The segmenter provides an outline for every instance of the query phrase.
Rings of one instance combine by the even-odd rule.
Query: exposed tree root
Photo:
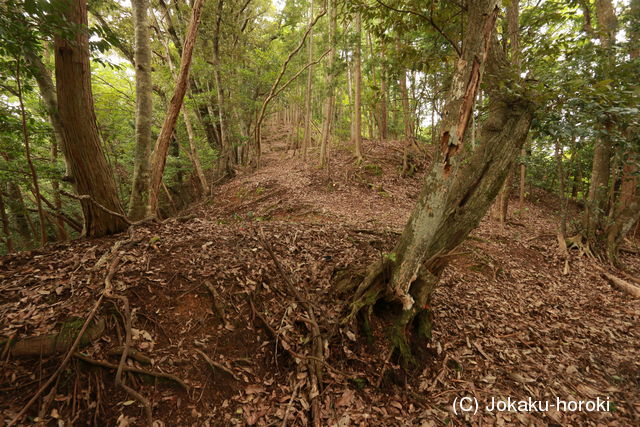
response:
[[[202,351],[198,349],[194,350],[203,357],[203,358],[214,372],[218,370],[226,373],[232,377],[235,381],[241,381],[233,371],[225,366],[212,360],[211,358]]]
[[[606,272],[602,272],[603,276],[618,289],[636,298],[640,298],[640,287],[630,283],[611,274]]]
[[[410,292],[417,303],[407,310],[403,309],[402,297],[388,287],[393,260],[385,258],[370,266],[366,274],[362,280],[352,282],[348,284],[343,281],[337,289],[341,294],[356,288],[350,303],[349,314],[344,318],[343,323],[349,323],[357,320],[360,331],[371,336],[371,324],[373,316],[379,317],[387,325],[385,329],[390,345],[389,359],[397,356],[404,365],[415,363],[411,343],[414,339],[431,339],[431,314],[427,304],[432,287],[425,282],[425,278],[417,278]]]
[[[323,382],[323,375],[322,368],[324,364],[324,341],[308,294],[305,288],[302,288],[305,293],[304,297],[300,292],[286,272],[283,266],[266,240],[261,230],[259,231],[259,240],[272,259],[280,275],[287,286],[288,293],[301,303],[307,313],[308,318],[305,322],[312,336],[311,342],[312,342],[311,354],[314,358],[307,358],[307,361],[310,373],[309,380],[309,398],[311,402],[311,408],[312,422],[314,426],[321,426],[320,402],[319,398]]]
[[[591,247],[589,240],[584,237],[583,234],[580,233],[576,235],[566,239],[566,244],[568,249],[577,249],[579,252],[579,256],[586,256],[592,259],[597,259]]]
[[[133,373],[159,378],[166,379],[176,383],[184,390],[187,392],[190,390],[189,386],[176,376],[171,374],[160,372],[151,371],[130,366],[124,366],[122,371]],[[100,367],[113,370],[118,370],[119,365],[99,360],[93,359],[83,354],[76,352],[73,357],[89,364]]]
[[[75,351],[78,347],[87,329],[94,318],[106,295],[106,282],[105,284],[105,289],[96,302],[83,324],[75,339],[69,348],[62,362],[52,376],[44,383],[15,417],[9,422],[8,427],[15,425],[25,414],[44,392],[58,377],[65,368],[71,359]],[[112,267],[107,275],[109,278],[109,274],[114,275],[111,273]],[[114,269],[117,266],[112,264]]]

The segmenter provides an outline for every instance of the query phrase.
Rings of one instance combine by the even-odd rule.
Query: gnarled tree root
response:
[[[399,295],[388,287],[393,260],[383,259],[370,267],[362,280],[347,284],[344,280],[339,283],[336,290],[343,293],[356,289],[349,305],[349,311],[342,323],[349,323],[357,320],[360,331],[367,335],[371,336],[371,324],[373,315],[383,320],[390,346],[390,353],[391,357],[397,356],[404,365],[416,363],[412,351],[411,342],[417,339],[431,339],[431,313],[426,302],[429,298],[431,286],[425,288],[421,278],[416,280],[417,285],[416,289],[423,289],[411,293],[416,302],[410,309],[404,309]]]
[[[568,249],[577,249],[579,252],[579,256],[586,256],[592,259],[597,259],[591,247],[590,240],[586,239],[581,233],[574,236],[566,238],[566,245]]]

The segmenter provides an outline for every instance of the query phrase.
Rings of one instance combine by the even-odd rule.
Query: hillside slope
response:
[[[188,390],[162,378],[127,374],[127,383],[148,399],[158,425],[286,425],[306,425],[315,412],[320,425],[445,425],[485,424],[634,425],[640,413],[640,302],[610,287],[592,260],[573,257],[566,276],[555,238],[556,221],[549,203],[529,204],[513,214],[514,222],[501,226],[487,217],[458,252],[435,295],[434,337],[417,352],[418,365],[403,369],[387,358],[383,340],[366,341],[351,325],[342,323],[345,296],[337,296],[331,286],[343,269],[363,267],[390,251],[410,212],[425,170],[423,165],[412,178],[400,178],[401,143],[365,142],[366,163],[356,168],[347,150],[333,151],[329,170],[319,170],[312,161],[305,163],[284,149],[279,129],[271,129],[272,140],[259,171],[243,173],[219,187],[210,199],[176,219],[132,228],[128,234],[93,240],[81,240],[0,259],[0,323],[4,336],[17,340],[56,333],[74,317],[85,318],[103,290],[110,269],[115,294],[127,296],[131,307],[133,348],[151,357],[151,366],[130,360],[129,365],[182,378]],[[143,425],[144,407],[114,383],[115,371],[75,357],[61,375],[53,394],[47,391],[28,413],[51,422],[55,418],[99,425]],[[60,356],[7,357],[0,381],[2,415],[8,422],[61,363]],[[467,395],[489,405],[491,398],[589,400],[609,397],[612,412],[495,413],[480,410],[478,414],[457,415],[452,412],[453,400]],[[127,315],[119,299],[106,298],[98,311],[106,330],[81,351],[90,360],[118,364],[117,347],[122,345]],[[323,350],[323,383],[317,397],[313,393],[311,340],[314,323],[329,341]],[[626,254],[623,260],[634,273],[640,272],[640,257]],[[293,294],[287,282],[299,290]]]

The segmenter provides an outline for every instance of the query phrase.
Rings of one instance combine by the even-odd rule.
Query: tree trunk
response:
[[[380,83],[381,81],[380,90],[380,137],[384,142],[388,137],[388,95],[386,66],[385,64],[386,50],[383,41],[380,41],[381,47],[381,57],[382,55]]]
[[[336,0],[329,0],[330,15],[329,30],[329,45],[331,50],[327,67],[327,97],[325,101],[321,144],[320,149],[320,167],[325,167],[327,162],[327,155],[333,119],[333,112],[335,99],[334,94],[334,68],[336,52],[335,43],[335,36],[337,16],[337,7]]]
[[[354,52],[354,89],[355,93],[354,98],[354,114],[355,124],[353,130],[354,132],[353,139],[355,146],[355,155],[358,163],[363,162],[362,147],[362,131],[361,90],[362,83],[361,60],[361,15],[357,11],[356,16],[355,32],[356,30],[356,44]]]
[[[222,82],[220,68],[221,64],[220,59],[220,51],[219,47],[220,41],[220,27],[222,19],[224,0],[218,0],[215,28],[213,40],[213,56],[214,68],[213,72],[216,88],[216,93],[218,105],[218,109],[220,132],[220,139],[221,151],[219,155],[217,171],[218,178],[226,176],[230,177],[234,175],[233,162],[233,155],[232,148],[228,140],[227,131],[225,120],[224,107],[224,99],[222,87]]]
[[[306,161],[307,157],[307,152],[310,146],[311,140],[312,100],[312,84],[313,68],[309,67],[307,71],[307,78],[305,100],[305,106],[304,129],[302,148],[303,159]],[[313,30],[311,29],[308,35],[308,62],[311,63],[313,59]],[[315,1],[311,0],[309,14],[309,26],[312,27],[314,2]]]
[[[181,61],[180,68],[173,95],[168,108],[163,125],[155,145],[153,164],[151,172],[149,194],[149,203],[147,216],[157,216],[158,212],[158,208],[159,194],[169,146],[175,129],[175,125],[181,109],[189,80],[189,74],[193,50],[194,48],[202,10],[203,0],[196,0],[193,6],[192,14],[184,44]]]
[[[49,71],[39,56],[30,50],[25,50],[25,58],[29,64],[32,72],[35,78],[52,126],[57,144],[64,153],[65,147],[65,135],[60,117],[55,87]],[[67,180],[72,180],[68,166],[65,161],[67,169],[65,173]]]
[[[607,117],[601,125],[604,131],[602,136],[597,139],[594,150],[590,186],[586,206],[583,218],[583,232],[589,245],[596,245],[605,227],[606,214],[608,210],[608,199],[611,170],[611,159],[613,152],[612,140],[609,134],[612,130],[614,125],[611,118]],[[602,67],[604,76],[608,75],[608,70],[613,64],[613,56],[611,49],[615,40],[615,35],[617,28],[617,21],[614,8],[611,0],[596,0],[596,11],[601,47],[606,50]]]
[[[193,128],[191,122],[187,108],[183,108],[183,117],[185,125],[187,132],[189,143],[189,156],[194,166],[201,188],[202,193],[206,195],[209,194],[209,190],[210,190],[207,178],[201,165],[200,159],[197,150]]]
[[[13,181],[9,181],[7,184],[7,190],[8,196],[6,204],[16,225],[16,229],[20,237],[23,247],[31,247],[33,236],[35,235],[34,231],[30,224],[30,220],[19,185]],[[8,156],[3,153],[3,157],[8,160]]]
[[[409,105],[406,77],[406,70],[401,70],[399,83],[402,100],[402,104],[404,127],[404,137],[405,139],[403,153],[403,157],[402,176],[406,175],[409,169],[409,161],[408,157],[413,138],[412,131],[412,126],[411,115]]]
[[[68,22],[79,25],[73,40],[65,40],[59,36],[55,36],[56,86],[59,111],[65,137],[64,153],[71,170],[77,194],[90,196],[91,200],[85,199],[81,200],[84,217],[84,227],[83,234],[89,237],[96,237],[120,232],[128,228],[128,223],[121,217],[113,215],[98,207],[97,203],[118,214],[123,214],[123,210],[117,194],[114,178],[100,143],[94,110],[91,86],[89,52],[87,25],[87,9],[86,0],[76,0],[68,3],[69,7],[63,12]]]
[[[14,247],[12,235],[10,229],[10,225],[7,213],[5,208],[3,196],[0,190],[0,217],[2,222],[2,226],[4,237],[5,235],[4,241],[6,248],[8,254],[14,251]]]
[[[640,217],[640,198],[638,194],[638,180],[637,176],[638,168],[637,164],[638,158],[637,150],[629,149],[625,154],[625,162],[622,169],[622,176],[619,195],[618,199],[614,205],[613,216],[608,223],[606,231],[606,245],[607,257],[612,264],[619,266],[618,254],[620,245],[628,233],[638,221]],[[630,13],[631,17],[631,28],[629,32],[630,56],[632,60],[637,60],[640,56],[640,37],[638,23],[640,19],[640,0],[632,0]],[[637,129],[629,126],[624,133],[629,140],[637,133]]]
[[[130,197],[128,215],[132,220],[141,220],[146,215],[149,196],[149,186],[150,162],[152,139],[151,131],[153,111],[152,98],[151,55],[148,15],[149,5],[149,0],[132,0],[133,16],[135,36],[135,54],[136,98],[136,142],[132,188]]]
[[[509,44],[509,50],[511,58],[515,70],[519,75],[520,71],[519,24],[519,0],[510,0],[507,5],[507,17],[506,22]],[[508,220],[508,210],[512,184],[513,176],[513,171],[508,174],[503,188],[499,195],[497,204],[499,221],[502,225]],[[524,188],[524,182],[521,182],[522,188]],[[521,170],[521,177],[523,176]]]
[[[498,11],[497,0],[482,0],[468,3],[468,23],[465,29],[462,55],[455,70],[440,130],[440,146],[417,203],[393,253],[371,266],[356,292],[352,305],[352,316],[381,300],[392,306],[388,313],[399,313],[390,332],[393,345],[406,357],[408,350],[405,327],[415,319],[421,336],[430,335],[429,305],[432,293],[453,251],[477,225],[487,211],[504,182],[507,173],[527,135],[533,115],[533,105],[524,93],[519,95],[513,90],[524,83],[508,84],[506,76],[514,75],[492,36]],[[475,150],[464,144],[475,99],[486,63],[490,67],[489,118],[483,123],[479,136],[479,143]],[[490,45],[492,58],[487,62]]]
[[[33,163],[31,153],[29,135],[27,125],[26,111],[23,98],[21,68],[21,59],[16,57],[16,75],[17,91],[20,111],[23,141],[25,148],[25,153],[31,176],[37,210],[39,219],[40,231],[40,242],[43,247],[47,242],[46,226],[45,215],[40,197],[40,190],[37,172]]]

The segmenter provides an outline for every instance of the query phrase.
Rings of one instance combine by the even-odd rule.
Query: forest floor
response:
[[[402,158],[400,142],[364,142],[366,162],[357,168],[347,149],[334,149],[329,170],[317,169],[315,151],[307,163],[283,149],[284,131],[274,128],[259,170],[241,174],[219,187],[210,199],[163,223],[134,226],[128,233],[103,239],[79,240],[0,258],[0,332],[18,345],[27,337],[56,335],[73,318],[85,319],[104,290],[109,269],[114,293],[129,298],[132,322],[132,348],[149,356],[152,362],[130,360],[126,366],[173,374],[183,380],[186,390],[170,379],[128,373],[126,382],[145,397],[153,410],[154,425],[186,426],[197,425],[308,425],[314,412],[321,426],[380,425],[640,425],[640,302],[613,288],[600,274],[610,267],[571,253],[569,274],[563,274],[564,262],[556,240],[558,199],[536,189],[521,210],[512,200],[511,221],[503,226],[487,217],[454,256],[433,299],[434,323],[432,341],[421,343],[416,352],[417,364],[403,368],[387,356],[384,339],[367,340],[350,324],[342,322],[347,296],[337,296],[331,285],[343,269],[363,267],[391,251],[417,197],[425,165],[410,179],[398,176]],[[128,314],[121,300],[106,297],[97,311],[105,326],[99,338],[80,349],[49,390],[28,410],[30,425],[38,417],[47,425],[63,419],[79,425],[144,425],[144,406],[115,383],[116,370],[94,363],[102,360],[118,366],[117,348],[123,345]],[[0,381],[0,425],[10,420],[61,364],[63,352],[29,358],[3,353]],[[566,401],[609,399],[610,412],[564,411],[551,408],[546,412],[491,412],[482,409],[493,400],[510,398],[556,402],[556,397]],[[477,414],[455,414],[451,405],[460,397],[476,398],[481,406]],[[327,340],[319,360],[310,351],[314,325]],[[640,255],[623,254],[629,274],[640,278]],[[313,363],[323,367],[322,386],[314,393]]]

